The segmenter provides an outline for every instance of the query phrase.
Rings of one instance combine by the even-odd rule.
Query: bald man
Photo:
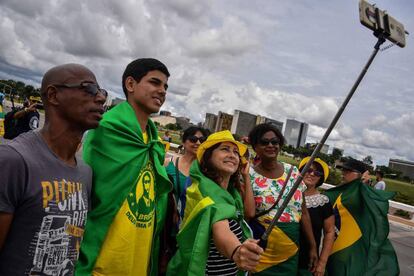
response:
[[[99,87],[95,75],[86,67],[76,64],[66,64],[49,69],[44,76],[41,87],[41,95],[45,111],[45,123],[43,129],[24,133],[6,145],[0,145],[0,275],[73,275],[75,263],[78,257],[88,209],[92,178],[91,168],[75,157],[77,148],[85,131],[97,127],[104,111],[103,105],[106,99],[107,92]]]

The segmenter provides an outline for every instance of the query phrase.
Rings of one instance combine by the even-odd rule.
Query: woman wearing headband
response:
[[[251,219],[249,223],[253,230],[255,238],[259,238],[267,228],[284,200],[294,184],[298,175],[298,169],[294,166],[278,161],[278,155],[284,143],[284,138],[280,131],[273,124],[259,124],[249,132],[249,141],[256,153],[260,161],[257,165],[250,169],[250,177],[254,198],[250,201],[246,201],[246,213]],[[298,271],[298,256],[300,228],[304,229],[305,237],[310,241],[309,258],[313,269],[316,264],[317,258],[317,251],[316,244],[313,238],[309,215],[303,201],[303,197],[302,193],[306,190],[306,186],[301,183],[276,224],[269,236],[266,248],[260,259],[255,275],[296,275]]]
[[[169,264],[167,275],[239,275],[245,270],[250,271],[255,267],[262,251],[255,240],[249,239],[251,235],[248,227],[244,220],[243,202],[240,193],[240,182],[241,158],[247,149],[246,145],[236,141],[228,130],[211,134],[206,141],[199,146],[197,153],[197,159],[190,168],[190,176],[192,183],[186,190],[186,201],[183,220],[177,238],[178,250]]]
[[[320,194],[317,188],[323,184],[323,182],[327,180],[329,173],[329,167],[324,161],[319,158],[315,158],[311,166],[305,174],[303,180],[307,187],[306,191],[304,192],[306,204],[306,206],[309,212],[312,224],[313,233],[318,249],[320,245],[322,231],[323,229],[323,245],[313,276],[321,276],[325,275],[325,268],[329,255],[331,252],[335,236],[335,232],[334,227],[335,223],[332,206],[327,196]],[[309,246],[306,240],[301,236],[300,242],[299,263],[299,275],[312,275],[312,273],[308,270],[309,258],[307,254]],[[311,157],[306,157],[300,162],[299,167],[300,171],[308,162]]]

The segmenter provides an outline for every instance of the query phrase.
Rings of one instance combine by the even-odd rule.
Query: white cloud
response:
[[[102,0],[76,1],[26,0],[23,5],[20,1],[4,0],[0,2],[0,77],[17,79],[34,84],[38,83],[42,74],[51,66],[68,62],[83,63],[94,71],[103,87],[121,93],[121,76],[126,64],[138,57],[153,56],[166,63],[171,73],[169,83],[170,89],[164,109],[168,109],[179,115],[185,115],[196,121],[202,121],[206,112],[231,111],[238,109],[284,121],[287,117],[310,123],[309,139],[320,140],[336,112],[345,94],[349,90],[366,61],[376,40],[371,33],[359,24],[357,1],[341,1],[317,3],[313,1],[253,1],[129,0],[122,1]],[[414,52],[412,36],[407,36],[407,48],[393,47],[379,54],[328,140],[328,144],[344,148],[346,153],[356,157],[370,155],[383,165],[391,157],[414,160],[414,85],[412,79]],[[402,3],[378,0],[377,6],[393,11],[393,15],[407,26],[414,26],[413,3]]]

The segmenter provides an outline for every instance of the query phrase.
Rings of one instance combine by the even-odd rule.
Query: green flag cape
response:
[[[358,179],[351,182],[328,190],[325,193],[329,198],[334,207],[335,221],[339,234],[333,246],[332,252],[328,260],[327,269],[329,275],[378,275],[390,276],[395,275],[399,275],[399,270],[398,261],[394,250],[388,238],[389,230],[389,224],[387,216],[389,205],[388,200],[394,196],[394,192],[388,192],[375,190],[365,185]]]
[[[215,222],[227,219],[234,219],[238,221],[243,231],[243,235],[246,240],[251,236],[249,229],[243,219],[243,205],[240,194],[231,183],[226,191],[216,183],[202,174],[198,162],[194,161],[190,169],[190,176],[193,183],[186,189],[186,203],[184,213],[184,217],[177,237],[178,249],[168,266],[167,275],[175,276],[180,275],[205,275],[206,264],[209,251],[209,245],[212,234],[212,226]]]
[[[148,144],[144,143],[141,129],[133,109],[127,102],[123,102],[104,114],[98,128],[89,132],[83,148],[83,155],[85,162],[93,168],[92,207],[88,215],[78,263],[76,267],[76,275],[90,275],[93,269],[108,230],[115,216],[122,205],[131,189],[136,182],[139,173],[143,165],[147,164],[149,157],[153,161],[155,178],[155,203],[156,221],[151,260],[151,275],[157,275],[159,237],[165,218],[168,192],[172,189],[163,165],[165,153],[164,148],[159,140],[156,128],[152,121],[148,120],[147,132],[148,136]]]

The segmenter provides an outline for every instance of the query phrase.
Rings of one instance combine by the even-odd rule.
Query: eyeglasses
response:
[[[280,144],[280,140],[279,139],[275,137],[276,138],[268,139],[260,139],[259,142],[260,145],[265,146],[269,145],[269,143],[273,145],[274,146],[278,145]]]
[[[206,139],[204,136],[199,137],[195,136],[191,136],[186,139],[193,143],[197,143],[198,140],[201,144],[202,143],[207,140]]]
[[[322,177],[323,175],[323,173],[317,170],[310,168],[309,168],[306,173],[315,175],[317,177]]]
[[[82,89],[87,93],[93,96],[96,96],[98,92],[106,98],[108,96],[108,92],[104,89],[101,89],[98,84],[87,82],[83,82],[79,84],[55,84],[52,86],[67,88],[72,89],[76,88],[78,89]]]

